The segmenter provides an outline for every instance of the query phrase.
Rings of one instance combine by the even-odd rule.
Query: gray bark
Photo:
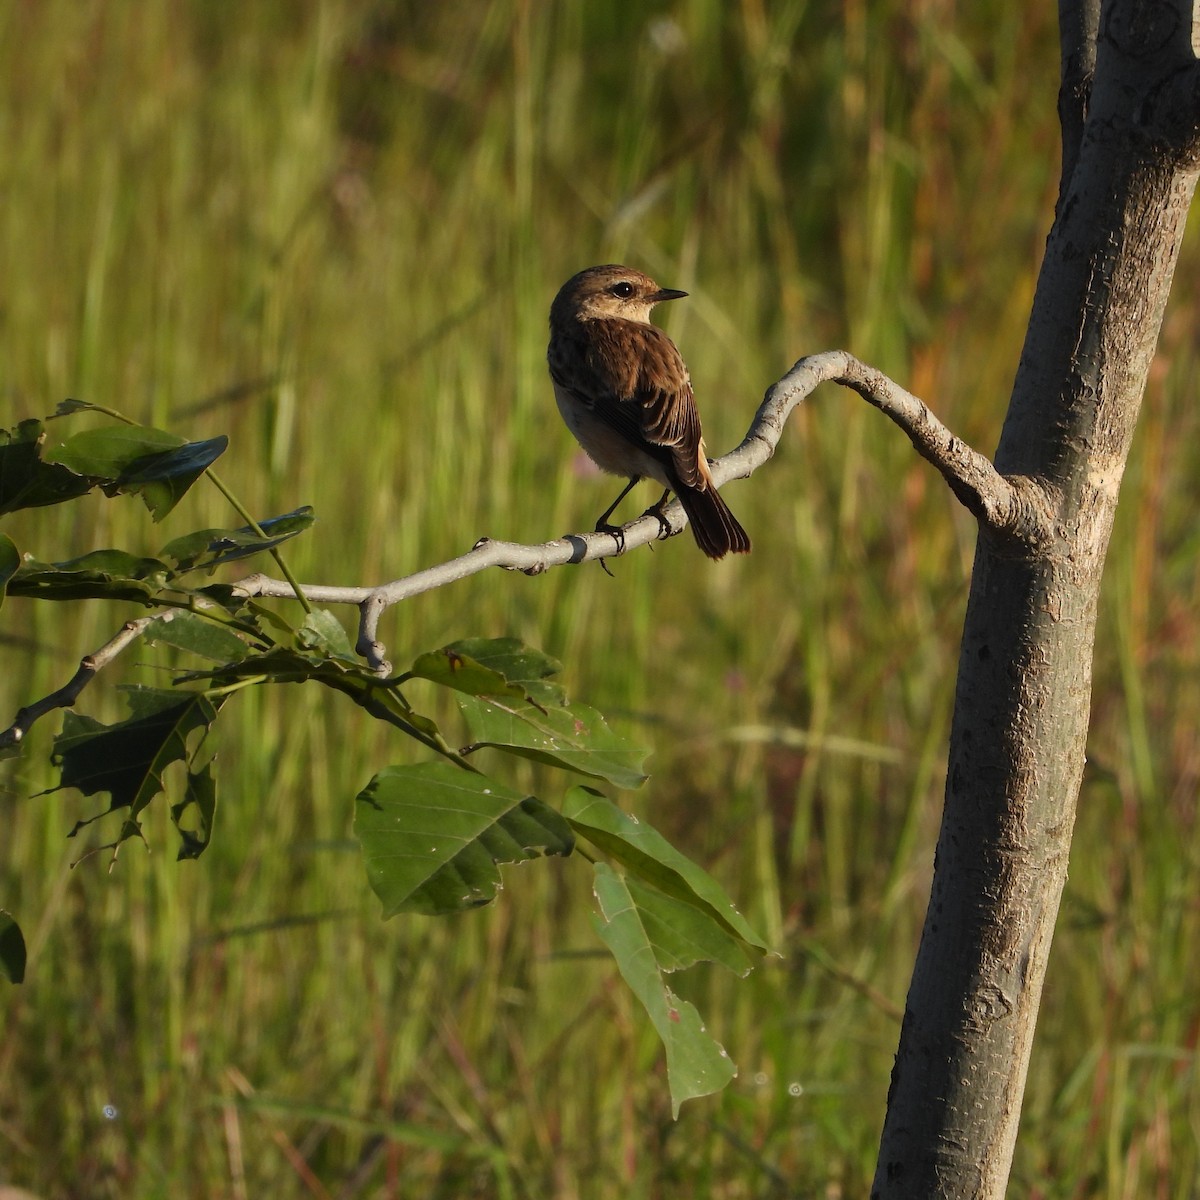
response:
[[[903,1022],[872,1196],[881,1198],[1000,1197],[1005,1192],[1052,935],[1065,878],[1087,736],[1098,592],[1122,476],[1197,177],[1197,66],[1191,46],[1192,14],[1187,4],[1111,2],[1061,4],[1063,180],[995,466],[1002,476],[1042,492],[1052,519],[1031,531],[981,523],[960,658],[943,820],[936,853],[933,888]]]

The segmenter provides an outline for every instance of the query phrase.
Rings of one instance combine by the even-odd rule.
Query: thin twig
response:
[[[34,723],[47,714],[58,709],[72,707],[83,690],[103,668],[107,666],[131,644],[143,636],[148,628],[155,623],[165,624],[173,619],[179,610],[171,609],[166,611],[127,621],[116,634],[100,647],[82,659],[74,676],[62,687],[45,697],[19,710],[12,725],[0,733],[0,750],[16,745],[22,741]]]

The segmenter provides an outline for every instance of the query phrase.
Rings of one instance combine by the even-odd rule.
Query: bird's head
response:
[[[624,266],[612,264],[592,267],[578,273],[566,282],[558,292],[551,309],[551,324],[615,318],[648,324],[651,310],[656,304],[686,296],[684,291],[662,288],[653,280],[639,271]]]

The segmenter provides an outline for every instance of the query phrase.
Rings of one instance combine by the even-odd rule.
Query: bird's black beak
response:
[[[686,297],[688,292],[674,289],[662,288],[649,297],[652,303],[658,303]]]

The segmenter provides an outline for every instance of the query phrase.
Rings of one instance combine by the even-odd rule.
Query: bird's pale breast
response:
[[[600,469],[612,474],[629,478],[637,476],[654,479],[666,487],[672,486],[668,480],[663,466],[660,462],[635,446],[608,423],[596,415],[591,408],[566,389],[555,382],[554,391],[557,405],[565,423],[589,457]]]

